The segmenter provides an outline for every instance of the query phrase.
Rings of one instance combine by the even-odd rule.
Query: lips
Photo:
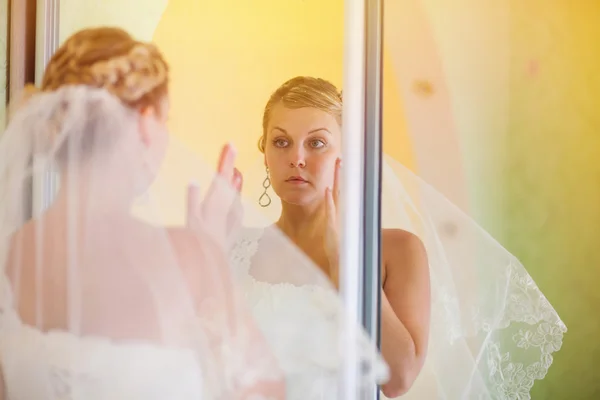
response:
[[[286,182],[295,183],[306,183],[309,182],[305,179],[299,176],[294,176],[287,179]]]

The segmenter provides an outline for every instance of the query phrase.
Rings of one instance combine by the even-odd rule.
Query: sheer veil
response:
[[[391,157],[385,156],[383,163],[382,222],[384,229],[403,229],[416,234],[424,243],[428,254],[431,280],[432,305],[431,324],[428,353],[424,368],[412,389],[402,398],[427,399],[496,399],[527,398],[535,380],[544,378],[553,360],[553,353],[560,349],[566,327],[520,262],[471,219],[436,190]],[[257,199],[261,195],[264,176],[263,162],[257,162],[254,167],[244,172],[247,196]],[[281,205],[273,191],[269,189],[268,194],[273,200],[268,212],[269,218],[278,218]]]
[[[359,327],[347,325],[340,317],[341,303],[321,272],[276,229],[264,241],[273,251],[273,257],[287,263],[264,264],[252,274],[254,279],[289,286],[309,284],[322,288],[322,295],[306,302],[305,313],[296,319],[290,316],[276,325],[282,338],[278,343],[269,343],[249,310],[240,283],[240,262],[229,255],[240,234],[239,216],[259,224],[267,220],[254,202],[243,202],[225,179],[166,133],[155,121],[128,108],[106,90],[80,86],[66,86],[57,90],[35,94],[14,111],[10,123],[0,140],[0,261],[3,268],[0,302],[0,352],[2,371],[8,389],[23,378],[18,367],[24,358],[37,365],[52,365],[39,383],[40,398],[52,398],[67,385],[72,399],[107,399],[123,388],[123,380],[138,388],[159,381],[171,398],[192,399],[201,391],[204,399],[281,398],[285,398],[285,380],[297,371],[296,366],[320,362],[335,373],[343,364],[343,349],[335,345],[348,332],[358,332],[363,377],[358,384],[385,380],[387,368]],[[47,209],[30,217],[31,180],[48,169],[55,171],[59,183]],[[324,329],[331,334],[326,341],[317,341]],[[147,146],[149,142],[163,141],[165,146]]]

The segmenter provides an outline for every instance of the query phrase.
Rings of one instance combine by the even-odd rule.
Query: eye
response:
[[[280,138],[278,138],[273,140],[273,143],[275,147],[282,148],[286,147],[289,143],[288,140]]]
[[[317,139],[310,141],[310,143],[309,144],[311,148],[318,149],[325,147],[326,145],[325,141],[321,139]]]

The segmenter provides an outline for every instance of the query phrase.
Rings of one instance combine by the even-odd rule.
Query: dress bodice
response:
[[[251,272],[254,257],[259,250],[264,231],[259,229],[245,229],[232,251],[232,262],[242,285],[246,301],[252,309],[253,316],[272,348],[286,376],[287,400],[316,400],[337,398],[337,387],[343,361],[342,333],[347,331],[341,326],[340,309],[340,301],[336,291],[329,287],[317,285],[297,285],[285,282],[270,283],[256,279]],[[362,341],[358,348],[365,360],[374,354],[372,344]],[[376,375],[379,379],[386,374],[386,366],[379,360],[369,359],[376,369]]]
[[[0,362],[7,400],[158,400],[171,399],[192,400],[203,399],[203,385],[201,369],[194,352],[182,349],[168,348],[144,342],[116,342],[102,337],[81,337],[65,331],[44,332],[22,323],[12,306],[10,285],[7,278],[2,274],[0,293],[3,304],[0,308]]]

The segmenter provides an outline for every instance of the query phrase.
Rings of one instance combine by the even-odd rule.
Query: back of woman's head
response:
[[[31,139],[38,145],[38,149],[61,163],[68,159],[86,160],[95,155],[102,154],[115,149],[114,143],[135,136],[126,134],[138,129],[138,116],[150,111],[158,117],[166,111],[165,102],[168,90],[168,65],[159,51],[154,45],[135,40],[124,30],[117,28],[92,28],[79,31],[66,40],[49,61],[40,88],[30,88],[26,94],[25,103],[16,111],[21,111],[21,116],[14,121],[13,128],[24,134],[29,130]]]
[[[54,54],[47,66],[40,89],[45,92],[54,91],[69,85],[83,85],[95,88],[105,89],[131,108],[140,109],[152,106],[160,113],[160,103],[168,90],[168,66],[162,55],[154,45],[135,40],[124,30],[117,28],[92,28],[80,31],[71,36]]]

